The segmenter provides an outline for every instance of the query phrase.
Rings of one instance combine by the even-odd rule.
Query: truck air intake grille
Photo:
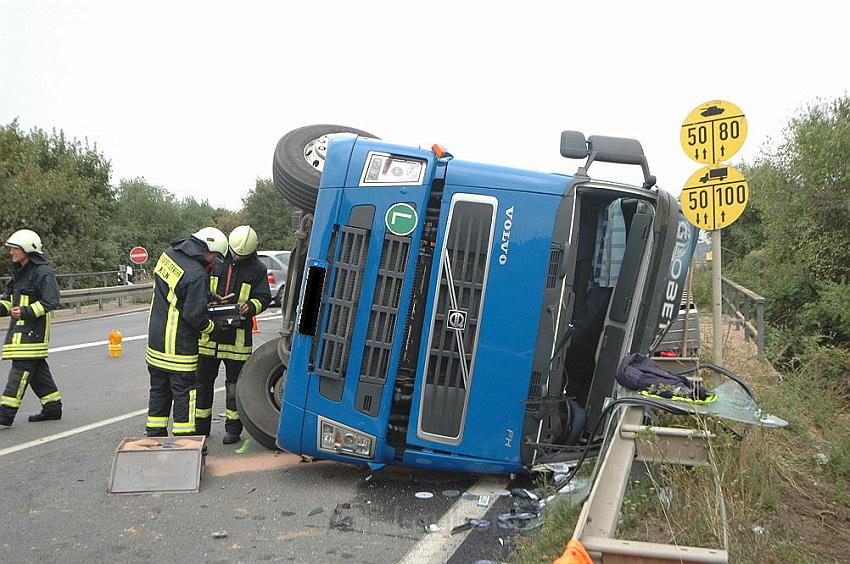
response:
[[[474,365],[475,353],[484,298],[497,201],[490,197],[457,194],[453,200],[440,259],[440,267],[425,370],[425,383],[422,389],[420,431],[438,442],[456,443],[460,441]]]
[[[549,289],[556,287],[559,270],[563,256],[563,250],[561,245],[553,245],[550,251],[550,256],[546,279],[546,288]]]
[[[377,278],[361,368],[361,381],[383,382],[386,378],[387,367],[395,328],[402,285],[405,273],[410,243],[410,238],[387,235],[385,239]]]
[[[340,230],[339,255],[332,267],[332,287],[326,299],[326,324],[319,343],[319,361],[315,371],[320,376],[337,380],[344,379],[349,353],[349,344],[351,339],[360,292],[369,241],[369,230],[348,226],[342,226]]]
[[[541,399],[543,395],[543,384],[542,373],[539,371],[532,371],[530,380],[528,396],[529,400],[536,399]],[[527,412],[536,412],[540,406],[539,402],[528,401],[526,409]]]
[[[358,398],[356,404],[359,410],[376,417],[380,402],[372,402],[371,398],[382,393],[387,374],[390,354],[393,342],[403,281],[405,276],[411,238],[387,234],[384,240],[377,276],[360,371],[360,383],[358,387]]]

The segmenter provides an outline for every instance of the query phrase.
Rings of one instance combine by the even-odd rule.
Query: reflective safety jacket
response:
[[[35,359],[47,357],[50,331],[51,311],[60,304],[59,288],[55,277],[45,258],[40,253],[30,253],[28,262],[23,267],[13,262],[11,269],[12,280],[7,285],[6,292],[0,299],[0,315],[5,316],[10,315],[12,307],[21,307],[21,320],[11,319],[2,350],[2,359]]]
[[[222,297],[232,293],[235,297],[228,299],[226,303],[247,302],[249,310],[242,322],[236,325],[225,327],[215,332],[213,336],[201,335],[199,354],[225,359],[248,361],[252,352],[252,318],[267,308],[271,300],[271,295],[266,268],[255,253],[236,262],[229,254],[223,264],[217,265],[210,274],[210,291]]]
[[[173,372],[195,372],[198,362],[198,343],[199,337],[212,331],[214,326],[207,313],[208,279],[207,273],[202,263],[205,250],[199,241],[189,238],[175,244],[161,255],[154,269],[154,290],[149,319],[146,361],[150,366]]]

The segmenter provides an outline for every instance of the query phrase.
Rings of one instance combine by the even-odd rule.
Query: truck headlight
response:
[[[397,156],[386,153],[372,151],[368,154],[361,179],[360,186],[412,185],[422,185],[427,162],[423,160]]]
[[[365,458],[374,458],[375,437],[324,418],[319,417],[319,450]]]

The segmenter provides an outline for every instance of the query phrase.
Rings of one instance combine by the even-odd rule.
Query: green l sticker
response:
[[[418,217],[415,209],[410,204],[404,203],[398,203],[391,206],[387,211],[385,218],[385,222],[388,229],[391,233],[400,236],[406,236],[413,232],[418,222]]]

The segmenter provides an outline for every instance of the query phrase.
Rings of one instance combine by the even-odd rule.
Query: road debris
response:
[[[449,498],[453,498],[461,496],[460,495],[460,490],[449,489],[447,490],[443,490],[442,493],[445,497]]]
[[[246,438],[240,446],[233,451],[238,454],[243,454],[249,450],[251,444],[251,440],[250,438]]]
[[[312,510],[308,513],[308,517],[314,516],[320,514],[324,512],[324,508],[322,507],[317,507]]]
[[[350,503],[339,503],[336,507],[329,521],[329,528],[345,531],[351,530],[353,523],[353,519],[350,513],[351,506]]]
[[[442,529],[439,525],[432,523],[425,527],[426,534],[427,533],[435,533],[440,532],[443,530]]]
[[[486,528],[490,526],[490,521],[482,519],[469,518],[465,518],[463,522],[457,525],[451,529],[451,534],[455,534],[463,531],[468,530],[475,528]]]
[[[280,512],[280,515],[284,517],[287,517],[296,515],[296,512],[292,511],[285,510]]]
[[[489,506],[490,500],[490,496],[488,495],[480,495],[477,502],[477,506],[480,507],[485,508]]]
[[[421,499],[429,499],[433,498],[433,492],[421,491],[414,494],[416,498]]]
[[[212,538],[226,538],[228,535],[227,531],[223,530],[219,531],[216,531],[212,532]]]

